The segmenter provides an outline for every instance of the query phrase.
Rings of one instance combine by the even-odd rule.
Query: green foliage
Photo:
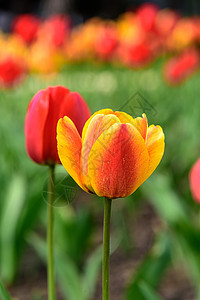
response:
[[[101,264],[102,258],[102,253],[101,248],[97,249],[89,258],[85,263],[84,267],[85,271],[81,272],[78,266],[67,254],[57,247],[56,246],[55,253],[56,273],[61,288],[66,298],[70,300],[87,300],[91,299],[95,291],[95,288]],[[34,234],[30,237],[30,242],[36,250],[42,259],[46,262],[46,245],[45,241],[38,236]]]
[[[154,123],[162,126],[166,136],[166,150],[160,166],[147,182],[131,197],[123,201],[123,213],[117,213],[113,217],[113,226],[119,237],[115,242],[115,249],[122,240],[123,249],[127,250],[130,242],[129,231],[124,215],[128,212],[136,217],[139,208],[136,204],[143,198],[150,201],[163,223],[164,233],[157,233],[154,246],[141,263],[130,280],[126,293],[127,299],[160,299],[155,291],[159,285],[161,279],[172,262],[182,262],[197,290],[197,300],[200,293],[199,287],[200,273],[200,228],[199,207],[194,204],[189,191],[188,174],[192,164],[199,157],[200,141],[199,110],[199,75],[197,74],[183,84],[176,88],[169,87],[162,78],[161,73],[163,59],[159,59],[149,69],[131,70],[119,67],[83,64],[75,66],[69,66],[55,78],[45,79],[32,75],[20,86],[12,90],[0,91],[0,138],[1,142],[0,165],[0,273],[4,282],[11,283],[15,277],[28,242],[34,246],[41,257],[45,260],[46,247],[43,240],[38,233],[38,227],[44,233],[46,225],[46,191],[45,187],[48,177],[48,168],[34,164],[28,157],[25,151],[24,140],[24,120],[28,102],[37,91],[50,85],[61,84],[81,93],[88,103],[92,113],[101,108],[109,108],[126,111],[134,117],[146,112],[150,124]],[[56,256],[58,282],[66,298],[77,300],[88,299],[94,294],[95,286],[100,271],[101,259],[101,248],[94,250],[94,242],[96,231],[95,223],[91,214],[84,206],[73,208],[78,197],[83,198],[81,193],[74,195],[75,184],[60,167],[57,172],[56,177],[58,181],[56,188],[58,202],[55,203]],[[95,197],[95,211],[102,213],[102,208],[100,202]]]
[[[169,266],[171,262],[170,246],[170,242],[167,237],[166,233],[160,235],[151,253],[150,252],[136,271],[130,283],[127,288],[126,293],[126,300],[137,298],[135,299],[143,299],[148,300],[159,299],[158,296],[154,295],[153,288],[157,287],[161,280],[164,272]]]
[[[1,281],[0,282],[0,299],[5,300],[11,300],[11,299],[7,291]]]

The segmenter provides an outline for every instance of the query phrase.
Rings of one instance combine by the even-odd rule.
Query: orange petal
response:
[[[146,139],[148,124],[146,116],[147,115],[143,113],[142,117],[138,117],[134,119],[133,117],[128,114],[124,112],[117,112],[119,111],[115,112],[115,115],[120,119],[121,123],[129,123],[135,126],[138,130],[144,139],[144,140]]]
[[[88,173],[91,179],[91,184],[95,193],[99,196],[104,196],[110,198],[116,198],[125,197],[131,194],[143,183],[147,170],[148,170],[149,158],[148,152],[143,138],[136,128],[130,124],[122,124],[116,123],[101,134],[94,144],[90,152],[88,160]]]
[[[164,153],[165,143],[164,139],[165,139],[163,131],[161,127],[160,126],[150,125],[147,131],[147,137],[146,144],[149,155],[149,168],[147,173],[147,177],[145,180],[151,175],[158,165],[159,164]]]
[[[95,142],[100,135],[106,130],[114,124],[116,123],[120,123],[119,119],[113,114],[109,114],[105,115],[101,114],[95,114],[88,125],[87,130],[84,135],[82,139],[81,161],[82,179],[82,180],[88,188],[92,190],[90,183],[90,179],[88,176],[88,157],[92,147]]]
[[[63,118],[59,119],[57,126],[57,142],[58,154],[61,162],[64,167],[69,174],[77,183],[81,188],[87,192],[88,192],[87,188],[84,186],[81,180],[80,161],[81,152],[82,144],[80,136],[74,124],[71,120],[71,119],[66,116]]]

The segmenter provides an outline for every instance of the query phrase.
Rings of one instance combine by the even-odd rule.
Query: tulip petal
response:
[[[116,123],[120,123],[119,119],[114,115],[112,114],[102,115],[104,114],[96,114],[91,120],[90,124],[88,125],[86,133],[82,139],[81,163],[82,177],[82,179],[86,186],[90,189],[92,189],[90,184],[90,180],[88,176],[88,157],[92,147],[95,142],[100,135],[106,130],[114,124]]]
[[[146,140],[147,134],[148,124],[146,116],[147,115],[143,113],[142,116],[143,117],[139,117],[135,118],[133,123],[130,123],[136,127],[144,139],[145,140]]]
[[[164,139],[165,138],[164,135],[162,128],[160,126],[150,125],[147,131],[147,137],[146,144],[149,155],[149,168],[147,173],[147,177],[145,180],[151,175],[158,165],[159,164],[164,153],[165,144]]]
[[[84,139],[87,129],[93,117],[98,114],[106,115],[109,114],[114,114],[113,110],[111,109],[102,109],[98,111],[93,114],[86,122],[83,129],[82,134],[82,139]]]
[[[125,124],[126,123],[130,123],[131,125],[134,121],[134,118],[128,114],[124,112],[118,111],[114,112],[114,113],[120,120],[120,122]]]
[[[82,130],[84,126],[86,121],[91,116],[89,108],[87,104],[80,94],[76,92],[69,92],[69,93],[61,102],[61,104],[60,117],[64,117],[64,115],[67,115],[74,123],[80,135],[82,134]],[[65,114],[63,115],[64,112]]]
[[[121,123],[129,123],[135,126],[138,130],[144,139],[145,140],[146,138],[148,125],[147,121],[146,114],[143,114],[142,117],[133,118],[128,114],[124,112],[115,111],[115,115],[120,119]]]
[[[31,159],[40,164],[44,163],[44,158],[43,154],[44,148],[44,131],[49,109],[49,95],[48,91],[44,90],[41,90],[34,96],[29,105],[25,121],[25,128],[26,146],[27,152],[29,155]]]
[[[64,167],[69,174],[76,182],[81,188],[87,192],[88,192],[88,190],[84,185],[81,180],[80,160],[82,144],[80,136],[73,122],[69,118],[65,116],[66,117],[62,118],[58,121],[57,130],[57,142],[58,154],[61,162]]]
[[[84,100],[79,94],[75,92],[71,92],[66,88],[62,86],[58,86],[54,87],[50,87],[46,90],[49,92],[49,109],[44,132],[44,157],[49,157],[49,162],[53,161],[60,162],[57,152],[56,141],[56,128],[58,120],[66,115],[71,119],[76,126],[77,130],[81,134],[85,121],[89,118],[90,114],[89,108]]]
[[[49,96],[49,105],[48,114],[45,125],[43,138],[44,142],[43,156],[49,160],[45,162],[49,164],[54,163],[60,163],[60,162],[57,151],[56,143],[56,128],[59,118],[63,117],[63,115],[60,115],[61,106],[60,103],[63,103],[67,101],[65,100],[69,93],[69,90],[66,88],[61,86],[57,86],[55,87],[48,87],[46,90]],[[65,114],[69,116],[67,111],[65,111]]]
[[[189,174],[190,186],[192,194],[193,197],[195,201],[197,201],[200,205],[200,183],[199,185],[200,179],[200,158],[199,158],[194,165],[193,165]]]
[[[144,178],[148,169],[149,161],[149,155],[143,138],[136,128],[130,124],[122,124],[116,123],[101,134],[94,144],[90,152],[88,159],[88,175],[90,176],[92,188],[98,196],[105,196],[109,198],[116,198],[125,197],[131,194],[144,182]]]

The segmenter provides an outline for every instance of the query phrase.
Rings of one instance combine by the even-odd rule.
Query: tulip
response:
[[[192,49],[188,49],[179,55],[179,56],[169,59],[166,64],[164,69],[164,73],[165,77],[170,84],[176,84],[180,83],[194,73],[199,68],[200,62],[200,58],[199,51],[194,48],[190,48]]]
[[[15,18],[12,25],[13,29],[13,32],[21,37],[25,42],[30,43],[36,38],[39,27],[41,22],[40,19],[35,16],[31,14],[22,14],[24,15],[20,15]]]
[[[66,115],[72,119],[78,130],[79,134],[81,134],[84,125],[90,115],[89,109],[83,98],[76,92],[70,92],[67,88],[60,86],[56,86],[54,87],[49,87],[36,93],[36,94],[32,99],[29,105],[25,121],[25,128],[26,150],[31,159],[37,163],[50,165],[55,164],[59,164],[60,162],[57,152],[56,139],[56,129],[57,121],[62,117]]]
[[[123,43],[119,49],[119,57],[124,64],[129,66],[137,68],[137,67],[141,67],[149,63],[154,57],[155,56],[152,48],[151,44],[146,41],[142,41],[137,44],[127,44],[123,45]]]
[[[58,154],[64,167],[82,189],[89,193],[94,193],[101,197],[105,197],[104,208],[103,250],[103,276],[102,280],[103,292],[103,300],[109,300],[109,267],[110,245],[110,231],[111,209],[112,199],[129,196],[149,177],[158,165],[164,153],[164,135],[161,127],[152,125],[148,127],[147,119],[145,114],[140,117],[134,119],[129,115],[123,112],[115,112],[110,109],[104,109],[97,112],[91,116],[84,126],[81,138],[75,125],[71,119],[65,116],[58,121],[57,130]]]
[[[196,162],[191,169],[189,176],[190,186],[190,187],[192,194],[193,197],[196,202],[200,203],[200,157]]]
[[[89,193],[94,193],[101,197],[105,197],[104,208],[103,250],[103,276],[102,280],[103,292],[103,300],[109,300],[109,267],[110,245],[110,231],[111,209],[112,199],[129,196],[149,177],[158,165],[164,153],[164,135],[161,127],[152,125],[148,127],[147,119],[145,114],[140,117],[134,119],[129,115],[123,112],[114,112],[110,109],[104,109],[93,114],[84,126],[81,138],[75,125],[70,118],[66,117],[62,118],[58,121],[57,130],[58,153],[62,164],[68,172],[82,189]]]
[[[17,57],[7,56],[9,57],[5,57],[0,60],[0,87],[3,88],[10,88],[15,86],[21,82],[24,78],[26,73],[26,67],[24,63],[18,58]]]
[[[149,31],[153,29],[155,22],[157,14],[159,10],[157,6],[155,4],[149,3],[145,3],[141,5],[137,11],[137,16],[139,19],[141,23],[142,28],[146,31]]]
[[[101,27],[97,36],[95,43],[95,51],[98,57],[103,60],[111,60],[116,49],[117,45],[117,33],[115,28],[113,24],[112,23]]]
[[[152,125],[148,127],[146,115],[134,119],[129,115],[123,112],[114,112],[110,109],[103,109],[92,115],[83,128],[82,138],[81,138],[75,125],[72,120],[68,117],[61,118],[58,123],[57,130],[58,153],[60,160],[64,167],[82,189],[89,193],[94,193],[101,197],[105,197],[110,199],[126,197],[130,195],[149,177],[159,164],[164,152],[164,135],[161,127]]]
[[[48,300],[56,300],[54,272],[54,258],[53,235],[53,215],[54,193],[54,168],[56,163],[60,163],[57,152],[56,141],[56,127],[58,119],[66,115],[70,117],[76,125],[77,132],[82,133],[83,126],[87,119],[89,118],[90,114],[89,108],[83,98],[77,92],[70,92],[70,90],[61,86],[56,86],[54,87],[48,87],[47,89],[41,90],[34,96],[29,105],[25,121],[25,128],[26,150],[31,159],[37,163],[49,165],[50,176],[49,176],[48,199],[48,205],[47,209],[48,213],[47,230],[47,248],[48,252],[47,254],[48,260],[47,267],[48,289]]]
[[[38,31],[38,39],[41,41],[45,41],[45,43],[49,45],[50,48],[52,46],[57,47],[61,47],[64,43],[65,39],[68,39],[70,33],[71,27],[71,19],[63,14],[56,14],[58,15],[53,15],[51,16],[47,19],[45,21],[40,27]]]

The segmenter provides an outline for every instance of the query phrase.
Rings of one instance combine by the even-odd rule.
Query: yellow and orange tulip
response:
[[[82,189],[89,193],[94,193],[101,197],[106,197],[111,199],[125,197],[130,195],[151,175],[158,165],[163,155],[165,146],[163,129],[159,126],[151,125],[148,127],[147,119],[145,114],[135,119],[126,113],[117,111],[115,112],[110,109],[103,109],[92,115],[85,124],[81,137],[71,119],[65,116],[58,121],[57,130],[57,138],[58,154],[61,162],[67,171]]]

